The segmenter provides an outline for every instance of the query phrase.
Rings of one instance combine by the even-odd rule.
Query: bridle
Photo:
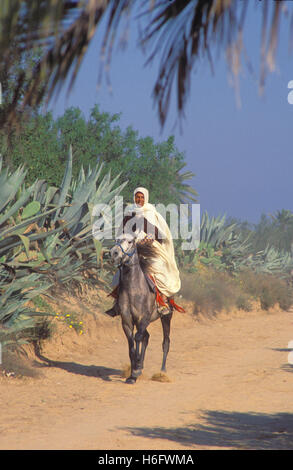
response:
[[[136,250],[136,246],[134,249],[131,253],[126,252],[123,248],[120,242],[118,242],[115,245],[115,246],[119,246],[122,252],[130,258],[133,256]]]
[[[118,267],[121,277],[123,270],[123,268],[130,268],[130,264],[132,266],[139,264],[139,263],[138,259],[136,262],[132,262],[132,258],[136,251],[136,246],[135,246],[133,251],[129,253],[124,250],[120,242],[118,241],[117,241],[114,246],[119,246],[122,252],[122,253],[128,256],[128,260],[123,262],[121,261]]]

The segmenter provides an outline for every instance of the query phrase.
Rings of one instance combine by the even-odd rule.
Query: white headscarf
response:
[[[144,195],[144,204],[148,204],[149,200],[149,193],[147,189],[143,187],[137,187],[134,191],[133,196],[134,202],[135,204],[135,197],[136,193],[140,192],[141,193]]]
[[[132,215],[134,212],[138,219],[143,218],[147,219],[150,223],[158,228],[163,239],[168,238],[168,234],[169,228],[165,220],[157,211],[154,205],[149,203],[149,193],[147,189],[143,187],[137,187],[133,193],[133,197],[134,203],[126,207],[125,211],[125,215]],[[144,195],[144,204],[143,206],[136,204],[135,199],[135,195],[139,192]],[[138,239],[145,238],[146,233],[142,231],[136,234]],[[143,227],[143,224],[138,224],[138,226]]]

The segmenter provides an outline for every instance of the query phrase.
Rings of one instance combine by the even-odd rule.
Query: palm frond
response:
[[[129,19],[132,12],[138,12],[145,25],[140,35],[140,45],[148,50],[148,64],[155,59],[159,60],[159,70],[153,93],[161,124],[164,125],[168,112],[172,88],[175,82],[177,91],[177,106],[179,114],[183,113],[190,86],[191,73],[194,67],[202,58],[207,60],[213,65],[212,50],[215,46],[226,51],[226,57],[234,75],[239,75],[243,45],[242,40],[249,2],[232,0],[155,0],[97,0],[63,1],[49,0],[45,2],[21,0],[2,1],[0,16],[0,69],[9,71],[16,60],[20,62],[25,50],[42,47],[43,52],[37,64],[32,68],[30,78],[24,87],[24,71],[20,71],[16,78],[13,97],[1,120],[10,126],[17,119],[15,105],[21,97],[23,106],[34,106],[40,103],[45,96],[50,100],[55,92],[59,92],[66,79],[70,78],[69,91],[74,82],[81,63],[98,26],[101,30],[100,65],[108,68],[110,64],[114,45],[117,38],[119,27],[123,19]],[[257,2],[255,4],[257,10],[262,12],[260,85],[263,87],[267,71],[273,71],[281,21],[285,16],[293,24],[293,6],[288,2]],[[102,21],[106,17],[105,30]]]

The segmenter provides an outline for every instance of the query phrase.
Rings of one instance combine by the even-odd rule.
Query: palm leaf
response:
[[[24,91],[23,88],[23,72],[16,77],[16,83],[13,98],[1,123],[10,126],[17,120],[17,111],[14,105],[24,95],[23,106],[34,106],[40,103],[47,93],[47,101],[55,94],[69,77],[69,91],[75,80],[79,67],[98,26],[106,20],[104,33],[101,38],[101,72],[109,68],[113,50],[121,22],[129,18],[131,12],[138,13],[137,18],[143,18],[145,26],[140,35],[140,45],[150,51],[147,63],[151,63],[155,58],[159,60],[159,73],[153,91],[160,121],[164,125],[168,111],[172,87],[176,83],[177,95],[177,106],[179,113],[183,113],[190,86],[191,73],[197,61],[205,57],[213,68],[212,50],[215,45],[225,50],[227,59],[234,76],[238,77],[243,47],[242,40],[249,1],[217,0],[164,0],[87,0],[59,2],[55,0],[49,0],[41,3],[37,0],[31,0],[28,9],[25,0],[3,0],[0,15],[0,57],[1,69],[9,71],[16,59],[19,63],[25,50],[43,47],[43,53],[40,60],[32,71]],[[262,1],[255,4],[263,19],[260,48],[261,62],[260,87],[263,87],[267,72],[274,69],[278,37],[282,18],[287,17],[292,24],[293,6],[288,2],[272,2]],[[270,14],[273,19],[269,28]]]

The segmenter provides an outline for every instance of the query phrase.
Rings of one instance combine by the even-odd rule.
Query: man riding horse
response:
[[[173,242],[170,230],[164,218],[157,211],[153,205],[148,202],[149,198],[148,190],[142,187],[137,187],[134,192],[134,204],[130,205],[126,210],[122,225],[118,234],[118,239],[122,236],[126,234],[135,236],[138,245],[151,244],[155,255],[151,259],[151,263],[149,271],[163,301],[164,305],[158,307],[160,314],[170,314],[172,298],[180,289],[181,285],[179,273],[175,258]],[[112,308],[104,313],[113,317],[120,314],[116,300]],[[119,294],[119,270],[113,280],[112,284],[115,289],[118,285],[118,296]]]

